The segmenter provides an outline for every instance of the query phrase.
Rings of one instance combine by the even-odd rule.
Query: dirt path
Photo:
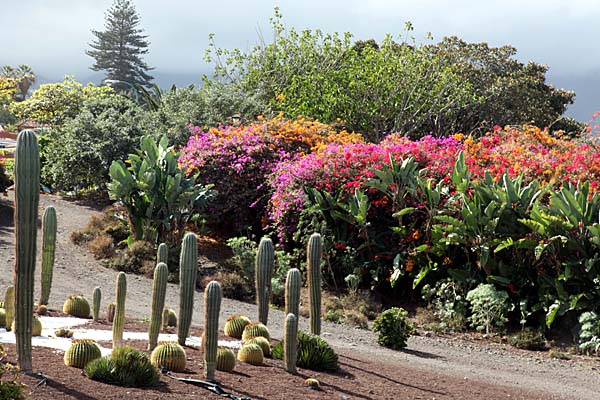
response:
[[[457,338],[411,337],[405,351],[392,351],[377,346],[372,332],[324,322],[322,336],[348,360],[357,359],[373,361],[369,364],[373,373],[395,370],[399,376],[403,376],[400,371],[405,370],[413,382],[398,382],[397,378],[381,375],[394,386],[421,388],[422,396],[409,397],[427,399],[481,398],[494,399],[507,398],[516,399],[597,399],[600,392],[600,361],[581,357],[565,360],[551,359],[547,354],[514,350],[499,344],[479,344]],[[59,223],[55,274],[49,304],[51,308],[61,308],[63,301],[69,294],[82,293],[90,298],[94,287],[101,286],[104,304],[114,297],[114,283],[116,272],[105,267],[70,241],[70,233],[85,226],[95,210],[63,200],[59,197],[44,195],[40,201],[40,210],[51,204],[56,208]],[[4,261],[0,267],[0,289],[1,293],[12,280],[14,260],[11,195],[0,199],[0,260]],[[128,275],[127,301],[126,306],[128,317],[145,318],[149,316],[152,281],[144,277]],[[252,318],[257,318],[255,306],[233,300],[225,299],[222,306],[222,325],[227,316],[237,312],[245,313]],[[283,312],[270,310],[269,327],[275,338],[281,338],[282,332]],[[166,303],[176,309],[178,302],[178,287],[170,284],[168,288]],[[193,324],[202,325],[202,295],[197,292]],[[378,396],[370,398],[396,398],[397,394],[390,392],[390,396]],[[302,320],[299,327],[307,329],[308,321]],[[468,396],[455,395],[462,387]]]

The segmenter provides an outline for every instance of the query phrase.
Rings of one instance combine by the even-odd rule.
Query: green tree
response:
[[[92,50],[87,50],[86,54],[94,58],[95,62],[91,69],[95,71],[106,71],[106,79],[121,81],[136,85],[148,86],[153,77],[146,73],[151,69],[143,60],[142,56],[148,53],[149,42],[145,40],[148,36],[143,34],[143,29],[138,28],[140,19],[132,3],[127,0],[116,0],[105,15],[105,31],[91,30],[96,40],[89,44]],[[125,90],[129,89],[124,85]]]
[[[31,86],[35,83],[36,77],[30,66],[23,64],[15,68],[7,65],[3,66],[0,72],[0,77],[15,79],[18,91],[15,95],[15,100],[20,101],[25,100]]]

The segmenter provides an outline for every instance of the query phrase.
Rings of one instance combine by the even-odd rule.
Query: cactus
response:
[[[151,317],[149,329],[149,333],[148,350],[151,351],[155,348],[157,343],[165,300],[167,284],[168,272],[167,265],[163,262],[159,262],[154,271],[154,276],[152,296]]]
[[[41,320],[36,316],[34,315],[30,318],[32,318],[31,326],[32,326],[31,332],[31,336],[41,336],[42,330],[42,325]],[[15,326],[16,320],[12,322],[11,330],[15,332]]]
[[[240,314],[235,314],[227,318],[224,328],[224,334],[230,337],[237,339],[241,339],[242,337],[243,331],[246,326],[252,322],[247,316]]]
[[[47,314],[48,310],[48,309],[46,305],[39,305],[36,310],[36,311],[38,315],[43,316]]]
[[[124,272],[119,272],[116,283],[116,302],[115,313],[113,323],[113,349],[117,347],[122,344],[123,338],[123,333],[125,318],[125,311],[126,289],[126,276]]]
[[[20,132],[17,138],[14,167],[14,210],[15,262],[14,274],[15,296],[14,294],[16,348],[19,367],[24,372],[30,372],[32,368],[32,345],[31,340],[32,322],[31,315],[33,308],[34,278],[37,244],[37,221],[39,200],[40,178],[40,163],[39,150],[35,133],[31,130],[25,130]]]
[[[311,389],[316,390],[320,390],[320,382],[316,379],[312,378],[308,378],[305,380],[305,384]]]
[[[66,328],[60,328],[56,330],[55,331],[54,333],[56,337],[72,338],[74,331],[71,330]]]
[[[42,256],[41,279],[41,292],[39,302],[40,305],[47,305],[49,299],[52,282],[54,261],[55,257],[56,241],[57,223],[56,212],[53,206],[48,206],[44,212],[42,226]]]
[[[293,268],[288,271],[286,279],[285,288],[285,315],[291,313],[299,317],[300,292],[301,284],[301,275],[299,269]]]
[[[258,308],[258,320],[267,326],[268,319],[269,303],[271,291],[271,281],[273,273],[274,263],[274,250],[272,241],[268,238],[262,238],[258,247],[256,258],[255,269],[256,300]]]
[[[298,342],[298,319],[296,315],[292,313],[288,313],[285,320],[284,333],[284,353],[283,357],[286,371],[290,373],[296,373],[297,352]]]
[[[63,306],[63,312],[70,315],[81,318],[89,318],[90,312],[90,307],[88,301],[81,295],[70,295],[65,302]]]
[[[194,301],[194,297],[196,282],[198,249],[196,236],[192,233],[187,233],[184,237],[180,257],[180,271],[179,275],[180,283],[180,299],[179,312],[178,335],[178,341],[180,345],[185,345],[185,341],[189,332],[192,316]]]
[[[230,349],[226,347],[219,346],[217,352],[216,365],[216,369],[219,371],[228,372],[232,372],[235,367],[236,358],[234,352]]]
[[[320,335],[321,325],[321,270],[322,240],[320,234],[315,233],[310,236],[307,248],[307,259],[308,281],[310,296],[310,309],[309,313],[310,317],[310,332],[315,335]]]
[[[221,285],[215,281],[211,281],[206,287],[204,291],[204,304],[205,308],[204,313],[205,320],[204,325],[204,375],[207,380],[212,381],[215,379],[215,373],[218,342],[218,328],[220,309],[222,297]]]
[[[5,302],[4,302],[6,314],[6,326],[9,330],[14,320],[14,286],[8,286],[5,293]]]
[[[95,287],[93,293],[93,313],[92,311],[94,321],[98,321],[99,320],[99,316],[101,304],[101,288],[99,287]]]
[[[269,332],[267,328],[263,323],[258,322],[256,323],[251,323],[247,325],[244,329],[242,336],[242,340],[244,343],[253,338],[258,337],[264,337],[270,341],[270,337]]]
[[[112,323],[114,320],[115,311],[116,307],[116,303],[112,302],[114,303],[110,303],[107,305],[106,318],[108,322]]]
[[[96,341],[92,339],[75,339],[67,350],[64,355],[64,362],[66,366],[69,366],[82,369],[91,361],[102,357],[101,350]]]
[[[259,337],[255,337],[248,340],[245,344],[256,344],[260,346],[263,351],[264,358],[265,357],[270,357],[271,353],[270,341],[264,337],[260,336]]]
[[[157,258],[156,263],[158,264],[162,262],[168,265],[168,247],[165,243],[161,243],[158,247],[157,254]]]
[[[151,354],[151,364],[160,369],[165,368],[170,371],[177,372],[183,372],[186,367],[186,353],[183,347],[176,342],[161,342],[154,349]]]
[[[162,316],[162,320],[163,330],[165,330],[169,327],[176,327],[177,325],[177,316],[174,310],[168,308],[164,308]]]
[[[240,361],[253,365],[262,365],[264,361],[263,349],[257,344],[248,344],[243,346],[238,352],[237,359]]]
[[[6,323],[6,311],[4,308],[0,308],[0,328],[6,328],[7,324]]]

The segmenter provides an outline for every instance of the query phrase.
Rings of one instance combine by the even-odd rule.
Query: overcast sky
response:
[[[430,31],[436,40],[449,35],[456,35],[470,42],[486,42],[495,46],[510,44],[518,49],[517,59],[524,61],[533,60],[550,66],[549,79],[558,86],[575,89],[578,94],[578,117],[582,120],[600,107],[600,50],[599,43],[600,0],[330,0],[254,0],[213,1],[191,0],[134,0],[135,5],[141,19],[141,24],[151,43],[146,61],[155,68],[155,75],[178,73],[199,77],[207,68],[202,59],[207,46],[209,33],[214,33],[217,44],[222,47],[247,49],[257,43],[259,30],[269,38],[269,21],[275,6],[279,6],[287,26],[313,29],[318,28],[328,32],[352,32],[356,39],[381,38],[387,33],[402,35],[405,22],[410,20],[415,28],[413,35],[421,36]],[[0,0],[0,65],[28,64],[40,75],[52,80],[59,79],[66,74],[74,74],[82,81],[90,76],[92,59],[83,53],[92,38],[91,29],[102,30],[104,26],[104,14],[113,0]]]

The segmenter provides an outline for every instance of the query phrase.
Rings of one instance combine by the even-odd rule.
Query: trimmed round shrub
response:
[[[262,348],[257,344],[245,344],[239,351],[237,357],[238,360],[252,365],[262,365],[264,361],[264,356]]]
[[[216,369],[220,371],[227,372],[231,372],[235,369],[236,357],[233,351],[229,348],[220,346],[217,351]]]
[[[65,353],[64,356],[64,361],[65,365],[82,369],[91,361],[101,357],[101,350],[95,340],[91,339],[75,339]]]
[[[150,359],[152,364],[153,365],[158,368],[165,368],[170,371],[181,372],[185,370],[186,364],[186,353],[182,346],[175,342],[161,342],[152,352]]]
[[[406,347],[408,337],[414,332],[414,328],[408,323],[406,319],[408,312],[401,308],[394,307],[383,312],[381,314],[374,322],[372,331],[378,333],[378,337],[377,342],[381,345],[393,349],[398,349]]]
[[[88,301],[81,295],[70,295],[63,305],[63,312],[70,315],[81,318],[89,318],[90,314],[90,306]]]
[[[246,326],[252,322],[247,316],[240,314],[236,314],[227,318],[224,328],[224,333],[228,336],[237,339],[241,339],[243,333]]]

